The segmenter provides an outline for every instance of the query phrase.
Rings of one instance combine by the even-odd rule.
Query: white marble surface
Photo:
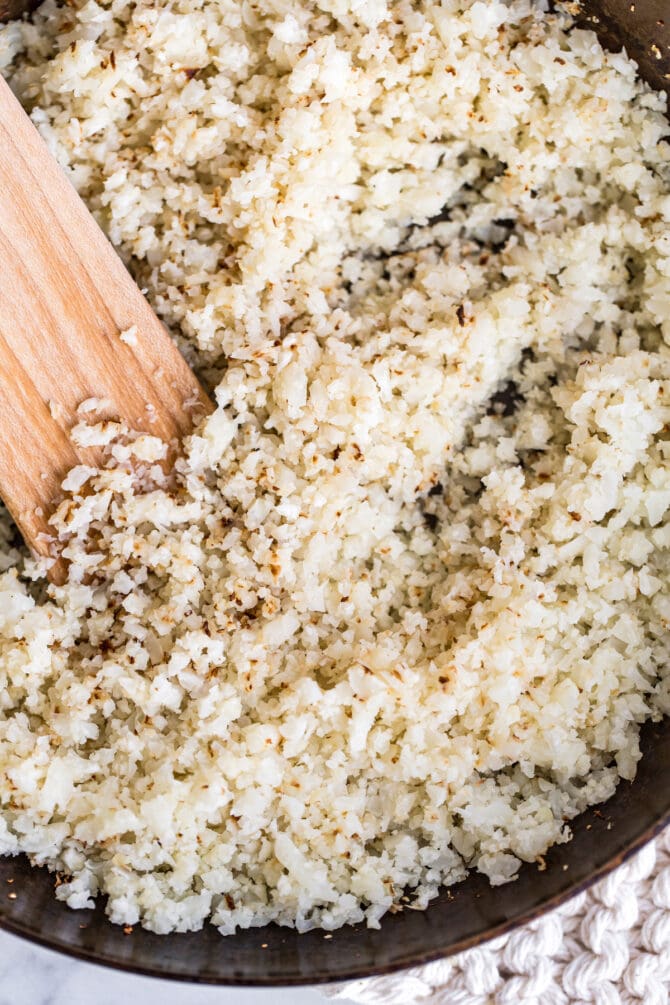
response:
[[[126,974],[74,960],[34,945],[0,931],[0,1005],[233,1005],[325,1005],[326,1000],[316,988],[297,988],[264,990],[208,987],[157,980]]]

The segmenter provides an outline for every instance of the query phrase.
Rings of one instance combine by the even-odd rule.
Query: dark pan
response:
[[[544,869],[525,865],[517,881],[494,889],[478,874],[442,894],[423,912],[409,910],[383,919],[381,930],[373,931],[360,926],[341,929],[326,937],[322,931],[299,935],[292,930],[270,926],[222,938],[212,926],[190,935],[156,936],[137,927],[131,932],[108,923],[101,904],[95,910],[73,911],[54,899],[54,877],[43,869],[32,868],[24,857],[0,859],[0,927],[49,947],[89,961],[163,978],[217,984],[281,985],[322,982],[377,974],[415,965],[471,947],[541,914],[614,868],[670,822],[670,721],[646,725],[642,732],[643,757],[634,783],[622,783],[609,801],[573,821],[574,840],[549,851]],[[625,0],[597,0],[584,6],[580,21],[595,29],[609,48],[617,50],[624,46],[639,63],[643,75],[656,89],[668,89],[670,69],[670,0]],[[0,0],[0,16],[16,16],[29,6],[22,0]]]

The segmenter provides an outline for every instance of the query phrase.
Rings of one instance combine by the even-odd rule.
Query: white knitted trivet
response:
[[[667,1005],[670,1001],[670,827],[657,840],[588,891],[578,895],[554,911],[523,928],[454,957],[394,975],[351,982],[325,989],[326,996],[379,1005],[516,1005]]]

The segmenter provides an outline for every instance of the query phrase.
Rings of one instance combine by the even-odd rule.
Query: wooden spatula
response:
[[[180,439],[192,429],[194,421],[213,407],[186,363],[4,81],[0,77],[0,493],[29,546],[39,555],[51,555],[49,519],[62,496],[61,483],[69,470],[80,463],[96,466],[102,461],[102,448],[76,448],[68,433],[79,420],[77,409],[86,399],[97,398],[109,402],[95,417],[125,419],[131,428],[155,434],[170,444],[173,455]],[[51,578],[63,578],[60,564]]]

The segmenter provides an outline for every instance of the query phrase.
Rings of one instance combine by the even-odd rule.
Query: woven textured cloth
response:
[[[521,929],[452,958],[390,976],[357,981],[329,988],[324,993],[331,998],[343,998],[370,1005],[527,1005],[641,1005],[667,1005],[670,1001],[670,827],[653,843],[648,844],[636,856],[585,893],[579,894],[551,913]]]

